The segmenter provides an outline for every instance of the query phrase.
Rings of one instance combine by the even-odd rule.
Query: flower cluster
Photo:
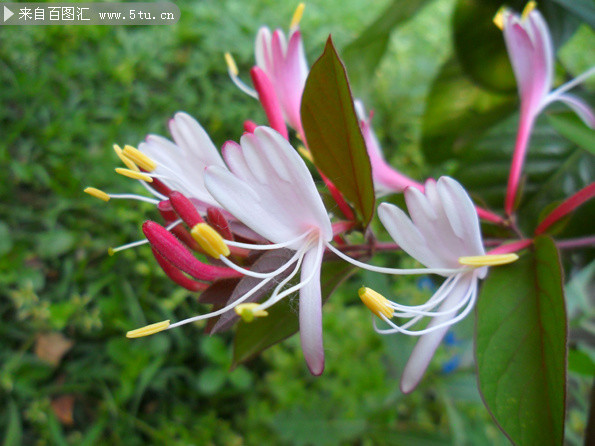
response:
[[[355,101],[362,134],[368,152],[377,196],[403,191],[409,215],[393,204],[381,203],[376,214],[396,244],[393,249],[401,249],[424,266],[416,269],[400,269],[375,266],[346,255],[347,233],[358,226],[353,212],[329,179],[322,176],[333,198],[350,221],[339,221],[327,211],[313,177],[300,153],[309,159],[307,147],[297,151],[290,142],[289,127],[305,145],[306,139],[300,116],[301,100],[308,71],[299,24],[304,8],[299,5],[287,36],[280,30],[259,29],[255,42],[256,65],[251,71],[253,89],[242,81],[232,56],[226,53],[229,73],[235,85],[262,102],[270,127],[247,122],[239,143],[232,141],[223,144],[221,155],[201,125],[187,113],[177,112],[168,124],[172,140],[152,134],[136,147],[113,148],[126,168],[117,168],[116,172],[139,181],[153,197],[130,194],[109,194],[91,187],[84,191],[102,200],[135,199],[155,204],[165,223],[147,221],[141,226],[146,239],[110,250],[112,254],[126,248],[148,243],[159,265],[171,280],[192,292],[205,292],[205,303],[215,303],[213,311],[173,323],[165,321],[127,332],[130,338],[144,336],[203,319],[213,319],[212,332],[228,328],[241,318],[247,322],[268,315],[267,309],[286,297],[299,293],[299,321],[302,350],[311,374],[320,375],[325,367],[322,328],[321,270],[324,258],[338,257],[360,268],[391,275],[432,274],[443,277],[443,283],[423,305],[410,306],[389,300],[366,286],[359,290],[361,300],[383,324],[374,326],[379,333],[400,333],[420,337],[403,373],[400,389],[406,393],[416,388],[449,327],[466,317],[474,309],[480,280],[486,277],[490,267],[513,262],[519,257],[512,252],[527,246],[524,241],[502,247],[486,254],[481,234],[480,218],[502,223],[502,217],[477,207],[458,181],[448,177],[419,183],[396,171],[385,159],[362,103]],[[565,93],[567,86],[548,94],[552,81],[553,55],[547,26],[537,11],[530,9],[522,18],[507,10],[498,15],[510,53],[521,96],[521,122],[519,132],[527,140],[536,114],[553,100],[562,100],[575,109],[589,124],[594,122],[590,107]],[[526,145],[516,151],[510,181],[516,184]],[[224,281],[231,281],[233,287],[217,287]]]

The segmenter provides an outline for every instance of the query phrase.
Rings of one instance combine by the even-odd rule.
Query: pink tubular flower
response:
[[[239,145],[230,141],[223,147],[223,155],[230,170],[217,166],[208,167],[205,174],[205,186],[223,208],[258,234],[273,243],[272,245],[256,245],[228,242],[229,245],[252,249],[267,249],[288,248],[296,253],[282,268],[287,269],[292,263],[296,265],[292,273],[281,282],[265,302],[248,307],[244,306],[236,309],[239,314],[253,317],[296,290],[300,292],[299,314],[301,343],[306,361],[311,372],[315,375],[322,373],[324,366],[324,357],[322,337],[320,271],[324,247],[333,237],[331,223],[311,176],[304,162],[293,148],[280,134],[269,128],[257,127],[253,134],[244,134]],[[248,275],[262,278],[266,281],[273,279],[280,271],[264,274],[253,274],[220,257],[228,266]],[[301,279],[299,284],[284,290],[285,286],[301,267]],[[242,302],[238,299],[235,306]]]
[[[256,37],[255,50],[256,65],[263,70],[271,82],[277,96],[285,120],[293,129],[302,134],[300,111],[301,99],[309,69],[307,63],[299,27],[296,23],[290,30],[287,39],[282,30],[278,29],[272,33],[267,27],[260,28]]]
[[[375,191],[379,196],[397,192],[402,192],[408,187],[414,187],[423,190],[423,186],[392,168],[385,160],[378,140],[371,126],[371,115],[367,116],[362,102],[357,99],[354,103],[357,114],[360,121],[360,126],[365,142],[372,169],[372,173]]]
[[[516,79],[521,103],[519,126],[508,184],[505,206],[505,210],[509,216],[513,212],[522,170],[530,136],[536,117],[549,104],[556,101],[561,101],[574,110],[581,119],[591,128],[595,128],[595,115],[590,107],[576,96],[565,92],[595,72],[595,67],[555,90],[551,92],[554,74],[554,51],[551,36],[546,23],[542,16],[535,8],[535,2],[529,2],[521,16],[506,8],[500,11],[494,21],[503,31],[505,42]]]
[[[270,125],[285,136],[285,132],[278,121],[284,121],[300,135],[303,135],[300,113],[301,100],[306,80],[309,70],[306,59],[299,25],[305,6],[302,2],[297,7],[292,19],[287,37],[281,29],[276,29],[272,34],[268,27],[261,27],[257,34],[255,44],[255,54],[256,64],[251,73],[255,91],[238,78],[239,73],[234,60],[230,53],[225,54],[229,75],[236,86],[249,95],[259,100],[265,110]]]

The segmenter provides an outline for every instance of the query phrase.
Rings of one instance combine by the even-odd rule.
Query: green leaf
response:
[[[514,93],[516,89],[516,81],[509,60],[501,30],[493,22],[493,18],[502,4],[502,0],[458,0],[453,17],[453,29],[454,47],[457,58],[465,73],[469,77],[481,87],[497,92]]]
[[[434,165],[450,159],[463,156],[470,146],[490,128],[511,114],[515,108],[517,101],[516,95],[506,95],[488,92],[479,88],[465,76],[460,65],[456,60],[452,59],[445,63],[433,84],[428,97],[422,123],[422,149],[427,160]]]
[[[556,3],[578,18],[587,23],[590,27],[595,29],[595,7],[592,1],[586,0],[552,0]]]
[[[390,36],[394,28],[413,17],[429,0],[410,0],[406,2],[399,0],[394,1],[355,39],[343,49],[343,59],[349,71],[352,84],[356,85],[359,90],[364,89],[370,85],[376,69],[387,50]]]
[[[485,404],[502,430],[517,445],[559,445],[563,444],[566,383],[567,321],[562,284],[562,272],[558,253],[553,240],[547,237],[538,237],[535,241],[535,250],[511,265],[493,268],[484,284],[477,304],[476,337],[475,346],[479,385]]]
[[[269,314],[267,317],[255,319],[253,322],[247,323],[241,320],[238,325],[234,340],[232,368],[252,358],[264,350],[296,333],[299,329],[298,316],[296,309],[289,298],[285,298],[267,310]],[[323,302],[327,300],[333,292],[354,270],[353,266],[342,261],[324,262],[321,275],[321,290]]]
[[[308,146],[312,153],[315,163],[353,205],[358,213],[363,225],[367,226],[373,216],[375,200],[370,162],[354,108],[353,101],[345,68],[334,47],[330,36],[323,54],[314,64],[307,79],[302,99],[301,108],[302,122]]]
[[[595,155],[595,130],[589,128],[573,113],[560,113],[558,114],[548,114],[547,116],[549,124],[562,136],[584,149]]]

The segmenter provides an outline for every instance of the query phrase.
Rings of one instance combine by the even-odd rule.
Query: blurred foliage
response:
[[[143,247],[108,257],[105,249],[139,239],[142,220],[157,217],[151,205],[113,201],[106,205],[82,193],[84,186],[93,185],[111,192],[144,191],[141,187],[113,174],[116,158],[110,148],[114,142],[136,144],[148,133],[166,134],[166,121],[179,109],[197,116],[218,146],[241,133],[243,119],[265,120],[257,103],[234,88],[227,76],[222,54],[231,49],[245,77],[252,63],[254,34],[261,24],[286,27],[296,4],[271,1],[211,0],[179,4],[183,16],[176,26],[100,27],[83,26],[3,28],[0,49],[0,130],[0,318],[0,428],[4,445],[187,444],[502,444],[506,442],[483,408],[477,391],[470,353],[473,321],[469,319],[455,329],[453,338],[439,350],[420,389],[408,397],[399,393],[397,381],[415,339],[377,336],[372,329],[367,312],[357,301],[356,292],[362,280],[399,298],[422,302],[436,285],[413,277],[394,281],[368,273],[350,280],[325,305],[324,322],[327,369],[320,379],[307,373],[296,336],[231,372],[231,335],[205,336],[200,323],[132,343],[123,337],[125,331],[159,319],[179,319],[205,310],[193,294],[172,285],[158,269],[149,250]],[[369,83],[370,104],[377,110],[374,124],[392,162],[406,173],[420,179],[438,170],[425,164],[419,145],[424,99],[441,64],[452,56],[449,23],[453,0],[434,0],[392,33],[385,55]],[[336,0],[309,2],[302,24],[310,62],[320,54],[329,32],[340,49],[351,43],[389,4],[389,0],[372,3]],[[580,374],[595,356],[581,336],[572,347],[580,353],[571,376],[568,439],[576,445],[584,432],[588,378]],[[573,281],[574,330],[589,318],[588,287],[583,282]],[[565,46],[565,67],[573,73],[585,66],[583,49],[593,36],[582,29],[579,44]],[[401,262],[397,254],[385,262]]]

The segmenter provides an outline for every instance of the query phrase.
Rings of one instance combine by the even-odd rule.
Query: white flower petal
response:
[[[314,375],[321,375],[324,369],[324,355],[322,329],[322,310],[320,276],[321,263],[320,260],[320,254],[317,249],[311,249],[304,256],[301,273],[301,279],[303,280],[314,274],[310,281],[300,290],[299,313],[300,336],[301,344],[304,356],[311,373]]]
[[[275,170],[266,165],[266,161],[261,149],[260,148],[260,142],[254,134],[247,133],[241,137],[240,143],[241,145],[242,151],[247,167],[252,174],[252,178],[256,181],[262,184],[268,184],[271,174],[274,174]],[[270,183],[274,182],[273,178],[272,181]]]
[[[186,113],[182,112],[177,112],[170,124],[170,130],[177,145],[186,152],[193,155],[202,165],[193,167],[198,170],[202,167],[213,165],[224,167],[223,161],[218,151],[210,138],[198,121]]]
[[[249,184],[235,176],[232,172],[217,166],[211,166],[205,170],[205,184],[209,192],[220,204],[225,209],[251,229],[272,242],[279,243],[298,237],[301,233],[297,231],[295,227],[288,227],[282,219],[282,215],[270,211],[266,198],[253,189]]]
[[[425,185],[425,189],[424,193],[413,187],[406,189],[405,196],[409,213],[414,224],[424,238],[428,246],[430,246],[436,258],[440,259],[439,265],[432,265],[432,267],[438,267],[451,268],[458,267],[458,259],[462,254],[460,253],[462,244],[460,240],[455,236],[444,212],[436,188],[436,182],[433,180],[428,180]]]
[[[319,229],[321,237],[326,241],[332,240],[332,225],[309,172],[303,161],[287,141],[277,132],[268,128],[260,127],[255,129],[254,134],[242,136],[241,147],[230,143],[224,147],[224,155],[238,181],[233,181],[215,169],[212,176],[207,169],[207,189],[224,208],[249,227],[269,240],[278,243],[293,239],[311,230]],[[234,188],[249,187],[258,200],[251,199],[234,190]],[[291,249],[296,249],[301,245],[297,242]],[[273,161],[268,159],[269,154],[275,157]],[[285,181],[282,177],[287,177],[291,181]]]
[[[270,30],[266,27],[261,27],[258,32],[256,37],[255,48],[255,53],[256,65],[268,74],[270,73],[272,66],[272,60],[270,52],[271,40],[272,36]]]
[[[464,250],[460,255],[475,256],[485,254],[482,242],[479,220],[476,209],[467,193],[460,183],[449,177],[441,177],[438,182],[437,188],[442,202],[442,206],[446,214],[454,232],[463,242]]]
[[[415,346],[411,355],[406,365],[400,381],[400,388],[403,393],[409,393],[414,390],[422,378],[436,350],[450,326],[445,326],[430,333],[422,335]],[[464,299],[469,296],[470,288],[476,286],[476,280],[472,273],[466,276],[461,278],[449,295],[440,306],[438,311],[446,311],[455,307]],[[434,317],[428,326],[428,328],[446,323],[456,317],[456,311],[455,313]]]
[[[290,178],[290,183],[284,184],[278,181],[269,189],[279,195],[280,204],[287,212],[291,212],[295,209],[302,226],[307,225],[320,228],[325,241],[330,241],[332,237],[332,226],[327,212],[309,171],[302,159],[285,138],[273,129],[266,127],[259,127],[255,129],[254,134],[258,139],[261,149],[261,153],[265,156],[274,151],[275,155],[274,162],[270,162],[269,166],[277,177],[281,178],[286,177]]]
[[[418,261],[426,266],[434,268],[442,266],[442,261],[434,254],[423,236],[403,211],[396,206],[388,203],[382,203],[378,208],[378,215],[382,223],[396,243],[406,252]]]
[[[252,179],[252,175],[245,161],[241,147],[239,144],[233,141],[227,141],[222,148],[222,154],[229,169],[239,178],[245,181],[249,181]]]

